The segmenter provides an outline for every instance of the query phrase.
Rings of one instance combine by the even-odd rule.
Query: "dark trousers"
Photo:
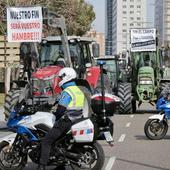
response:
[[[62,118],[58,120],[57,120],[54,125],[52,129],[50,129],[50,130],[42,141],[41,146],[41,151],[40,164],[45,165],[47,165],[48,160],[50,152],[51,146],[59,137],[71,127],[72,123],[68,118]]]

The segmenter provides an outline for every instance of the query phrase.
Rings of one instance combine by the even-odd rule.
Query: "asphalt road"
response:
[[[100,141],[105,153],[105,162],[103,170],[170,170],[170,132],[169,130],[165,138],[161,140],[153,141],[147,139],[144,133],[144,125],[148,117],[156,113],[152,112],[153,107],[149,105],[145,105],[140,109],[143,109],[134,114],[128,115],[116,115],[111,119],[114,123],[114,146],[110,147],[105,141]],[[37,166],[29,161],[27,167],[23,170],[34,170]],[[5,134],[0,133],[0,137]],[[47,168],[51,170],[51,167]],[[0,116],[2,119],[2,114]],[[2,112],[2,108],[0,111]]]

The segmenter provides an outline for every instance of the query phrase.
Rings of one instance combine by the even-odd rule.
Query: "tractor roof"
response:
[[[116,58],[116,56],[100,56],[100,57],[96,59],[98,60],[115,60]]]
[[[86,37],[76,36],[67,36],[68,41],[76,39],[75,40],[86,42],[90,42],[88,43],[94,42],[94,39],[90,37]],[[61,41],[61,37],[59,36],[49,36],[44,38],[43,39],[43,40],[50,41]]]

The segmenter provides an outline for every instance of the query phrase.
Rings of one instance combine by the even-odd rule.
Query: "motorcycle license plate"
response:
[[[109,131],[105,131],[107,132],[104,132],[104,135],[107,142],[113,142],[113,137],[112,137],[110,132]]]

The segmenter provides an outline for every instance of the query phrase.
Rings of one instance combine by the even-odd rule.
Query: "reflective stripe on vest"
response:
[[[83,109],[84,105],[84,97],[85,97],[83,92],[76,86],[70,86],[65,89],[63,90],[66,92],[70,95],[72,99],[67,108],[69,110],[79,110]]]

